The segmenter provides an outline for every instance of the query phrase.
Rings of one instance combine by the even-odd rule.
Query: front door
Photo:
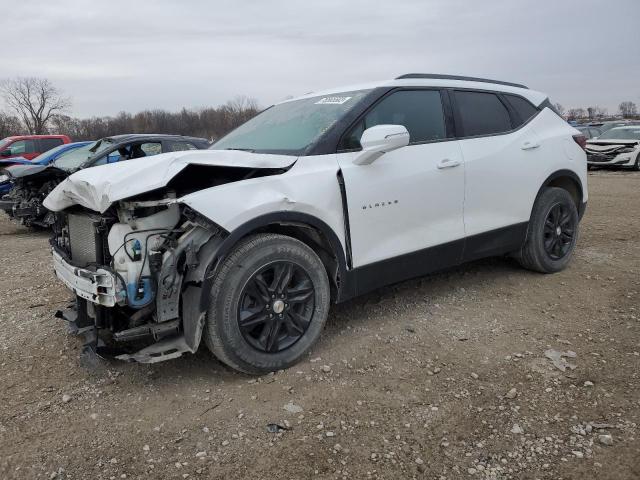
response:
[[[405,278],[439,268],[445,264],[457,263],[461,257],[465,232],[463,220],[464,176],[464,162],[458,142],[448,138],[440,91],[423,89],[419,90],[403,90],[392,92],[375,105],[341,142],[341,150],[359,148],[359,139],[364,129],[381,124],[398,124],[406,127],[410,135],[410,145],[385,154],[370,165],[356,165],[352,163],[358,152],[339,153],[337,157],[344,178],[349,216],[353,267],[357,268],[385,261],[396,273],[389,280],[401,279],[405,270]]]

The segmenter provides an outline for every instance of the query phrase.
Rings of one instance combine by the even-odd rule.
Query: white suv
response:
[[[379,287],[482,257],[513,254],[524,267],[540,272],[555,272],[567,267],[576,243],[579,221],[587,203],[587,168],[583,137],[556,114],[546,96],[521,85],[475,78],[410,73],[389,81],[313,93],[272,106],[203,151],[176,152],[79,171],[61,183],[45,200],[46,207],[59,213],[52,242],[55,273],[76,294],[78,308],[60,314],[89,336],[89,347],[100,346],[105,336],[125,349],[120,359],[151,363],[196,351],[202,339],[217,358],[239,371],[259,373],[286,368],[304,356],[321,334],[330,306]],[[133,339],[147,342],[143,349],[126,348]]]

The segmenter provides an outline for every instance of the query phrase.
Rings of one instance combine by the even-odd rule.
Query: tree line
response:
[[[554,106],[558,112],[569,120],[603,120],[611,117],[608,113],[608,109],[597,106],[581,107],[569,108],[567,111],[561,104],[557,103]],[[635,119],[640,118],[637,105],[631,101],[624,101],[619,104],[617,115],[627,119]]]
[[[75,141],[90,140],[126,133],[163,133],[195,136],[215,140],[256,115],[260,110],[255,99],[239,96],[221,106],[196,109],[183,109],[178,112],[171,112],[161,109],[147,110],[133,114],[121,111],[118,115],[87,118],[75,118],[66,114],[71,102],[47,79],[21,77],[0,83],[0,92],[9,111],[4,112],[0,111],[0,139],[10,135],[31,134],[66,134]]]
[[[251,98],[240,96],[221,106],[198,109],[183,109],[178,112],[170,112],[161,109],[147,110],[134,114],[122,112],[115,116],[108,116],[79,119],[65,114],[71,104],[71,100],[60,92],[48,79],[28,77],[19,77],[0,82],[0,93],[10,112],[0,112],[0,139],[10,135],[55,133],[68,135],[76,141],[97,139],[118,134],[133,133],[167,133],[196,136],[213,140],[217,139],[254,116],[259,112],[257,101]],[[565,109],[561,104],[555,103],[555,109],[568,120],[602,120],[609,116],[606,108],[595,106]],[[631,101],[625,101],[619,104],[618,114],[624,118],[639,118],[637,105]]]

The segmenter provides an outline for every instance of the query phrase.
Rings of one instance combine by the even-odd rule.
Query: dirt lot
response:
[[[46,234],[29,232],[0,218],[0,478],[118,479],[123,478],[354,478],[639,479],[640,471],[640,174],[628,172],[597,172],[590,175],[591,196],[575,260],[567,271],[549,277],[525,271],[506,258],[485,260],[433,276],[390,287],[334,308],[324,335],[308,359],[289,370],[257,379],[231,372],[205,352],[154,366],[108,362],[92,370],[79,364],[80,339],[67,335],[63,324],[51,315],[71,297],[52,277]],[[560,371],[544,353],[550,349],[576,356],[562,358],[577,367]],[[265,427],[274,422],[289,430],[270,434]]]

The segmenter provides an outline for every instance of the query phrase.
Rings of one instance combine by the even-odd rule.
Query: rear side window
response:
[[[409,132],[411,144],[446,139],[446,129],[440,92],[436,90],[414,90],[395,92],[381,100],[343,139],[338,150],[345,150],[361,148],[360,139],[364,130],[377,125],[386,124],[403,125]]]
[[[512,125],[508,110],[496,94],[483,92],[460,91],[456,91],[455,96],[457,107],[460,113],[463,132],[463,136],[467,137],[472,136],[487,135],[503,133],[512,130]]]
[[[52,138],[48,139],[41,139],[39,140],[40,146],[40,152],[45,152],[63,144],[63,143],[62,139],[59,139]]]
[[[538,113],[538,110],[527,100],[521,97],[513,95],[503,94],[511,106],[516,112],[519,117],[518,126],[526,122]]]

